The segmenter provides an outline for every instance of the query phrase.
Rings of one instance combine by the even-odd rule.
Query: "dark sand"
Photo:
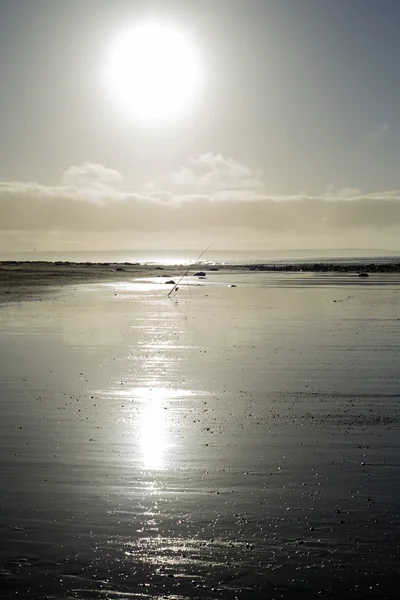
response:
[[[134,265],[118,266],[1,264],[0,273],[0,598],[69,599],[108,598],[163,599],[398,598],[400,527],[400,466],[399,275],[376,273],[365,279],[353,273],[246,272],[241,268],[208,273],[206,281],[193,278],[168,300],[164,274],[177,280],[182,268],[155,269]]]

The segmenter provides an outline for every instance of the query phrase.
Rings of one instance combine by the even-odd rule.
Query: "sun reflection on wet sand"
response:
[[[142,391],[142,399],[140,415],[139,435],[140,439],[140,447],[142,456],[143,466],[150,470],[161,470],[165,468],[165,453],[167,446],[167,436],[168,432],[167,425],[167,411],[165,405],[167,398],[165,391],[161,388],[154,388]]]
[[[172,415],[175,411],[171,411],[171,402],[188,395],[188,391],[151,386],[153,387],[134,388],[123,393],[137,402],[138,410],[138,417],[137,428],[132,435],[137,435],[137,441],[143,469],[154,471],[167,469],[168,465],[168,450],[174,446],[173,438],[174,436]]]

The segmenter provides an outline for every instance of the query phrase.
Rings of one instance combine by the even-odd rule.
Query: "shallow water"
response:
[[[25,303],[0,306],[0,598],[268,598],[397,598],[400,533],[400,376],[398,368],[400,321],[398,309],[399,278],[385,275],[362,281],[350,276],[269,274],[232,275],[216,273],[201,282],[193,278],[169,299],[163,279],[73,287]]]

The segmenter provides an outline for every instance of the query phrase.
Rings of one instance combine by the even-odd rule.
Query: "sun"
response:
[[[120,107],[139,118],[150,119],[160,119],[181,114],[188,103],[194,99],[199,77],[198,61],[193,46],[183,34],[167,26],[157,23],[144,23],[120,33],[110,54],[108,69],[109,86],[114,97]]]

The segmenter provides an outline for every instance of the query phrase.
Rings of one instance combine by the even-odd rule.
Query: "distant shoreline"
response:
[[[350,273],[395,273],[400,272],[400,259],[398,262],[382,263],[373,262],[369,263],[344,262],[322,262],[292,263],[271,264],[249,265],[249,270],[254,271],[274,271],[297,272],[334,272],[341,273],[345,272]]]
[[[322,270],[353,270],[369,268],[372,270],[381,269],[389,271],[393,270],[400,269],[400,256],[399,259],[383,262],[379,259],[371,260],[366,259],[357,262],[356,258],[348,259],[336,259],[328,258],[301,260],[297,261],[281,259],[278,263],[276,260],[270,261],[261,261],[250,263],[246,261],[229,262],[213,262],[212,264],[207,261],[201,261],[193,262],[193,265],[202,265],[208,270],[215,266],[222,269],[237,268],[249,270],[265,269],[266,270],[293,270],[297,271],[302,270],[307,271]],[[150,269],[159,268],[167,269],[172,268],[189,266],[186,261],[181,264],[176,263],[169,265],[162,262],[152,261],[128,262],[130,261],[109,261],[105,262],[95,261],[75,261],[59,260],[55,261],[37,260],[0,260],[0,268],[3,266],[21,266],[78,267],[115,267],[122,266],[146,268]]]
[[[122,282],[133,278],[160,277],[160,283],[166,283],[171,280],[178,281],[188,268],[188,264],[168,265],[143,263],[81,262],[58,261],[54,262],[38,261],[0,261],[0,303],[38,299],[42,293],[53,292],[70,285],[109,282]],[[200,271],[207,275],[218,275],[238,273],[283,273],[341,275],[347,275],[357,277],[368,277],[375,274],[392,275],[400,273],[400,259],[389,263],[375,262],[303,262],[295,263],[291,262],[247,264],[242,263],[232,264],[208,264],[196,263],[189,267],[191,277]]]
[[[274,261],[262,261],[255,263],[249,263],[245,261],[239,261],[234,263],[220,262],[209,263],[206,261],[193,262],[193,265],[201,265],[208,270],[215,266],[222,269],[239,268],[249,270],[265,269],[266,270],[293,270],[297,271],[302,270],[307,271],[322,270],[353,270],[370,268],[372,270],[381,269],[389,271],[396,269],[400,269],[400,256],[399,259],[388,262],[382,262],[379,260],[372,260],[368,262],[365,260],[357,262],[357,259],[319,259],[315,260],[311,259],[304,261],[282,260],[278,262]],[[0,267],[24,266],[31,267],[115,267],[122,266],[152,269],[165,269],[189,266],[186,263],[169,265],[161,262],[152,261],[146,262],[118,262],[80,261],[10,260],[0,260]]]
[[[69,276],[81,278],[106,277],[128,274],[148,276],[162,276],[162,272],[174,274],[182,272],[190,266],[190,270],[201,270],[207,272],[217,271],[268,272],[341,273],[400,273],[400,257],[399,260],[388,262],[373,261],[369,262],[365,261],[346,260],[340,261],[324,260],[295,262],[291,261],[248,263],[243,262],[231,263],[195,263],[191,266],[187,264],[180,264],[168,265],[159,263],[119,262],[83,262],[61,261],[0,261],[0,283],[9,278],[14,279],[20,279],[26,277],[54,276],[68,279]]]

